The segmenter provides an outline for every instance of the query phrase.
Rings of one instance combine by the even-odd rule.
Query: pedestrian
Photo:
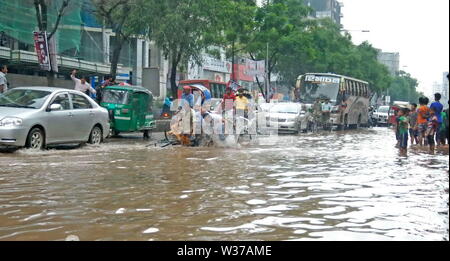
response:
[[[96,89],[96,100],[98,104],[100,104],[102,100],[103,96],[103,92],[106,87],[115,85],[115,82],[114,77],[113,77],[109,75],[107,76],[106,76],[104,81],[100,83]]]
[[[324,104],[322,106],[322,123],[324,127],[328,128],[328,126],[330,119],[331,115],[332,105],[330,101],[330,99],[326,99]]]
[[[232,111],[234,107],[234,103],[236,99],[236,96],[232,88],[228,87],[227,86],[226,91],[223,97],[222,106],[222,111],[225,112]]]
[[[322,103],[320,99],[321,98],[317,98],[312,108],[313,112],[314,123],[315,121],[316,126],[320,123],[322,115]]]
[[[189,86],[185,86],[183,89],[182,99],[180,104],[179,109],[183,109],[181,108],[187,109],[185,110],[192,109],[194,106],[194,95],[193,95],[190,87]]]
[[[446,116],[445,123],[446,126],[445,135],[447,142],[448,145],[450,146],[449,134],[450,130],[450,125],[449,120],[450,116],[449,112],[449,108],[447,108],[445,111]],[[449,107],[450,107],[450,99],[448,102]]]
[[[396,138],[397,142],[396,147],[400,147],[401,143],[400,132],[400,118],[399,113],[400,109],[396,108],[395,110],[394,108],[394,113],[395,121],[394,126],[395,124],[395,130]]]
[[[6,65],[1,65],[0,63],[0,94],[5,93],[8,89],[8,84],[6,76],[7,72],[8,74],[8,69]]]
[[[77,72],[76,70],[73,70],[71,75],[71,79],[75,82],[75,90],[78,91],[82,92],[89,96],[92,96],[89,94],[96,94],[96,90],[87,82],[86,77],[81,77],[81,79],[76,78],[76,76],[75,76]]]
[[[399,144],[400,151],[401,153],[406,155],[408,146],[408,136],[409,124],[409,120],[407,117],[408,113],[408,109],[404,108],[403,108],[398,111],[397,117],[398,115],[398,135],[400,143]]]
[[[435,110],[435,114],[438,120],[438,130],[436,133],[435,141],[436,139],[437,146],[439,146],[441,145],[440,132],[439,130],[441,129],[442,121],[442,117],[441,113],[443,112],[443,106],[440,102],[441,98],[442,97],[440,93],[437,93],[433,96],[435,97],[435,101],[430,105],[430,108],[432,108]]]
[[[238,94],[238,97],[237,97],[235,102],[236,106],[236,115],[238,116],[242,116],[246,118],[247,118],[247,115],[249,102],[248,98],[244,96],[244,92],[242,91],[241,90]]]
[[[430,115],[429,119],[427,123],[427,128],[426,135],[428,142],[429,147],[430,145],[430,152],[434,152],[435,146],[436,146],[435,137],[439,125],[438,120],[436,113],[435,108],[431,108],[430,111]]]
[[[443,146],[447,144],[448,136],[449,119],[448,116],[448,109],[442,112],[441,111],[442,123],[439,129],[439,134],[440,144]]]
[[[412,146],[415,142],[416,145],[419,144],[418,134],[418,130],[417,117],[418,119],[417,105],[416,103],[412,103],[411,106],[411,110],[408,115],[410,128],[409,127],[409,132],[411,140],[411,144]]]
[[[420,146],[426,146],[428,142],[427,141],[426,133],[428,126],[428,119],[430,116],[430,110],[428,107],[429,99],[425,97],[420,97],[419,102],[420,106],[417,111],[418,113],[417,121],[419,138],[419,142]]]

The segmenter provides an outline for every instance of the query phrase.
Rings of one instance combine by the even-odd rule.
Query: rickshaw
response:
[[[172,145],[195,146],[207,146],[225,144],[237,144],[241,135],[248,132],[248,128],[252,123],[246,123],[243,129],[237,129],[235,125],[234,127],[236,134],[224,134],[225,122],[228,121],[223,116],[221,112],[211,112],[211,94],[209,90],[203,86],[197,85],[191,85],[189,87],[194,95],[194,108],[186,108],[186,103],[177,111],[172,119],[170,126],[170,132],[166,132],[166,141],[169,143],[165,146]],[[247,119],[240,117],[244,122],[248,122]],[[233,126],[235,122],[227,122]]]
[[[103,91],[102,99],[100,105],[108,110],[110,118],[112,135],[117,136],[121,133],[143,132],[145,140],[150,138],[150,133],[156,126],[153,111],[153,94],[148,90],[142,87],[134,86],[107,86]]]
[[[172,144],[180,144],[184,146],[199,146],[201,142],[206,140],[208,138],[203,131],[204,129],[202,125],[205,123],[205,119],[210,114],[211,92],[204,86],[194,84],[190,86],[185,86],[185,88],[190,88],[191,92],[194,96],[194,108],[185,105],[180,107],[173,117],[170,124],[170,132],[166,132],[166,140]]]

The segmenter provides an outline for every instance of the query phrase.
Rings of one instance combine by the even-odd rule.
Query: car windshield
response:
[[[299,112],[299,106],[296,104],[278,104],[280,105],[276,105],[270,109],[270,112],[273,113],[279,113],[294,114],[298,114]]]
[[[313,104],[317,98],[324,99],[330,99],[333,104],[336,103],[339,91],[340,80],[339,78],[319,77],[323,82],[316,81],[310,77],[302,81],[302,87],[300,93],[300,98],[302,103],[306,103]]]
[[[380,113],[388,113],[390,108],[391,107],[385,106],[383,106],[379,108],[378,111]]]
[[[105,90],[103,94],[102,101],[102,103],[121,104],[128,104],[128,91],[124,90]]]
[[[28,108],[29,109],[40,109],[51,94],[51,92],[45,91],[34,90],[26,89],[13,89],[0,96],[0,107]]]

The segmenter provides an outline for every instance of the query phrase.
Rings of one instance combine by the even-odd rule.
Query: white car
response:
[[[285,132],[293,133],[306,132],[308,127],[308,116],[302,105],[298,103],[278,103],[270,108],[266,118],[267,127],[270,129],[276,130],[280,133],[287,133]]]
[[[379,126],[384,125],[388,125],[389,121],[389,118],[390,106],[381,106],[373,113],[373,117],[376,122],[377,125]]]
[[[85,143],[98,144],[102,142],[109,134],[110,127],[108,111],[104,108],[100,107],[96,102],[86,95],[78,91],[57,88],[43,87],[22,87],[12,89],[0,96],[0,146],[17,148],[24,147],[35,149],[44,149],[47,145],[60,144]]]

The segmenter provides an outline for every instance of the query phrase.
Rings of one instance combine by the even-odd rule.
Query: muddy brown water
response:
[[[70,235],[76,235],[82,240],[156,240],[340,240],[448,240],[448,152],[444,150],[432,155],[423,150],[411,149],[407,158],[399,156],[392,131],[382,128],[368,130],[260,138],[239,148],[173,148],[146,147],[147,143],[137,139],[116,139],[100,146],[69,149],[53,149],[42,152],[23,150],[12,153],[0,153],[0,240],[63,240]]]

